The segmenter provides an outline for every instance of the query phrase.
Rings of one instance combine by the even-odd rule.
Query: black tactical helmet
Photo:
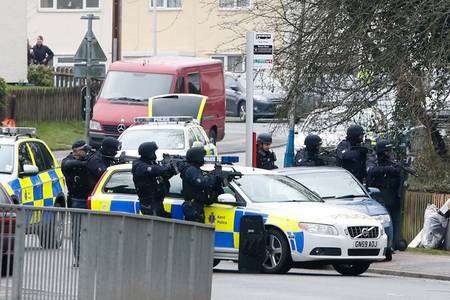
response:
[[[360,137],[364,136],[365,132],[363,128],[359,125],[351,125],[347,130],[347,139],[354,141],[362,142],[362,140]]]
[[[257,144],[272,144],[272,138],[271,134],[267,133],[261,133],[263,134],[259,134],[257,138]]]
[[[121,144],[120,143],[117,139],[109,137],[105,139],[104,139],[102,143],[101,148],[100,150],[103,155],[111,157],[114,157],[120,149]]]
[[[151,161],[155,161],[157,158],[156,153],[155,153],[158,148],[157,144],[154,142],[144,142],[146,143],[142,143],[139,147],[138,152],[142,159]]]
[[[200,166],[204,164],[204,158],[206,154],[204,148],[202,147],[192,147],[187,151],[186,158],[189,163],[193,163],[201,165]]]
[[[322,138],[321,140],[320,136],[313,134],[309,134],[305,139],[304,143],[308,151],[318,151],[322,143]]]
[[[393,146],[390,142],[386,140],[383,140],[376,143],[375,150],[377,154],[382,154],[385,152],[383,151],[392,150]]]

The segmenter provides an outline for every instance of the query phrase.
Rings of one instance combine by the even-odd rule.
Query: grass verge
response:
[[[444,250],[435,249],[417,248],[408,248],[407,251],[409,252],[425,254],[434,255],[446,255],[450,256],[450,251]]]
[[[84,123],[81,121],[73,121],[57,122],[50,121],[48,122],[33,123],[31,122],[21,122],[17,126],[29,127],[33,127],[37,129],[37,136],[41,139],[46,142],[49,147],[53,150],[66,150],[70,149],[73,142],[80,139],[84,139]]]

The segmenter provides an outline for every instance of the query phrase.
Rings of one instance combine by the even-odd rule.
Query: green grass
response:
[[[417,248],[408,248],[407,251],[410,252],[425,254],[436,255],[449,255],[450,257],[450,251],[444,250],[433,249]]]
[[[65,122],[42,122],[38,123],[26,122],[22,122],[16,126],[33,127],[37,128],[37,136],[41,139],[46,142],[49,147],[53,150],[65,150],[70,149],[73,142],[80,139],[84,139],[84,123],[81,121],[69,121]]]

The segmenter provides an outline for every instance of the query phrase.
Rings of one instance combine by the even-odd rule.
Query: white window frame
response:
[[[62,12],[98,12],[102,10],[103,6],[103,1],[105,0],[99,0],[99,7],[97,8],[94,7],[90,8],[86,8],[86,0],[83,0],[83,9],[58,9],[57,6],[57,1],[59,0],[53,0],[53,7],[51,8],[42,8],[41,6],[41,2],[40,0],[36,0],[37,2],[38,11],[41,12],[57,12],[55,13]]]
[[[234,2],[233,7],[221,7],[220,4],[219,0],[217,0],[218,2],[218,9],[221,10],[227,11],[234,10],[248,10],[252,9],[252,0],[249,0],[249,5],[244,7],[245,6],[237,6],[237,1],[239,0],[234,0]]]
[[[223,58],[223,68],[225,72],[236,72],[236,71],[228,69],[228,60],[229,56],[240,56],[243,58],[242,67],[241,71],[240,72],[244,72],[245,68],[245,59],[244,55],[240,54],[212,54],[208,56],[211,59],[217,59],[217,57],[219,57]],[[238,72],[239,74],[239,71],[237,71]]]
[[[164,3],[162,7],[156,7],[156,10],[159,11],[177,11],[182,10],[183,6],[183,0],[181,0],[181,6],[179,7],[167,7],[167,1],[169,0],[163,0],[164,2]],[[153,10],[152,1],[153,0],[149,0],[148,1],[149,11],[151,11]],[[158,0],[154,0],[156,4],[156,1]]]

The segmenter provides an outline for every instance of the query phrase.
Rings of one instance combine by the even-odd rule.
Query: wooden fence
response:
[[[27,121],[33,122],[48,121],[69,121],[81,119],[81,91],[80,87],[73,87],[69,88],[38,88],[18,90],[13,90],[7,100],[5,107],[2,108],[2,118],[9,117],[14,119],[18,122]]]
[[[408,243],[413,240],[423,227],[424,219],[424,213],[426,208],[428,204],[435,204],[439,208],[450,198],[450,194],[444,194],[421,192],[407,191],[405,197],[404,206],[403,229],[403,237]]]

